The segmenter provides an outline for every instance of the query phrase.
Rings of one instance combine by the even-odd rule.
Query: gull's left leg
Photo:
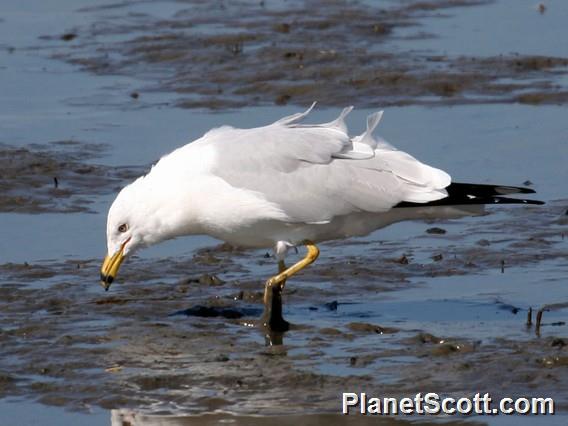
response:
[[[306,241],[302,243],[307,247],[306,256],[300,261],[288,268],[286,268],[284,261],[280,260],[278,264],[279,268],[279,273],[267,280],[265,286],[264,299],[265,309],[262,320],[264,326],[276,331],[287,331],[289,328],[289,323],[282,318],[282,303],[281,294],[287,279],[300,271],[315,261],[319,254],[319,250],[315,244],[310,241]]]
[[[265,287],[264,298],[264,303],[265,307],[261,322],[264,327],[270,332],[283,332],[289,330],[289,323],[282,317],[282,286],[267,286]],[[285,272],[286,268],[284,261],[281,259],[278,263],[278,267],[279,273]],[[270,341],[274,341],[274,335],[270,340]],[[282,339],[275,339],[279,341]]]

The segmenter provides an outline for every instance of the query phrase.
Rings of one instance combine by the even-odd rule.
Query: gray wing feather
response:
[[[308,114],[298,114],[280,120],[269,126],[252,129],[219,128],[207,133],[202,142],[214,144],[217,155],[217,162],[211,171],[234,187],[256,191],[269,201],[275,203],[294,222],[319,223],[329,221],[334,217],[356,212],[384,212],[402,201],[425,202],[443,198],[446,194],[443,188],[449,184],[449,177],[443,172],[425,165],[412,157],[385,144],[370,142],[369,135],[378,122],[379,116],[369,123],[372,128],[353,142],[346,133],[344,118],[351,109],[346,107],[338,119],[323,125],[300,125],[296,123]]]

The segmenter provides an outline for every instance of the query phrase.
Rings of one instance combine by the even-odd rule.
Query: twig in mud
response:
[[[532,325],[532,307],[529,307],[527,315],[527,320],[526,325],[527,327],[531,327]]]
[[[545,309],[544,307],[537,311],[536,319],[535,332],[539,337],[540,333],[541,323],[543,313]]]
[[[546,311],[556,310],[561,309],[568,308],[568,302],[562,302],[564,303],[559,303],[546,305],[542,306],[538,311],[536,317],[535,332],[537,336],[540,336],[540,328],[541,328],[543,312]]]

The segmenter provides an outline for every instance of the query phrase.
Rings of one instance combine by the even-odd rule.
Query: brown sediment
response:
[[[397,333],[399,330],[395,328],[391,327],[385,327],[373,324],[366,323],[360,322],[353,322],[346,325],[346,328],[354,332],[364,333],[387,334]]]
[[[567,406],[566,326],[550,320],[542,323],[540,339],[524,326],[523,308],[497,300],[485,304],[519,325],[511,333],[495,334],[493,321],[480,317],[476,327],[487,332],[483,338],[448,335],[429,321],[419,328],[402,320],[393,323],[381,313],[381,301],[396,296],[404,302],[404,290],[435,275],[440,277],[463,276],[499,269],[499,260],[506,257],[508,268],[537,267],[539,262],[565,259],[566,250],[559,235],[558,217],[564,214],[565,201],[537,208],[509,210],[509,221],[492,221],[490,215],[457,235],[450,233],[435,236],[453,243],[437,248],[444,257],[433,263],[429,247],[414,246],[414,261],[408,264],[393,263],[390,250],[402,250],[407,243],[392,242],[387,251],[367,241],[323,245],[320,260],[288,282],[282,297],[286,316],[295,326],[284,335],[270,335],[267,344],[283,343],[282,347],[265,347],[265,333],[257,327],[263,308],[263,281],[251,265],[275,263],[260,251],[248,251],[225,245],[202,250],[192,259],[132,260],[124,269],[121,281],[108,294],[100,292],[97,284],[98,260],[90,260],[0,265],[0,341],[4,352],[0,362],[0,396],[23,395],[51,404],[79,409],[86,404],[109,408],[138,407],[174,402],[188,412],[198,413],[213,405],[238,413],[284,414],[301,411],[333,412],[337,409],[337,394],[345,389],[389,396],[406,396],[426,391],[467,395],[473,389],[491,390],[492,397],[530,394],[536,386],[543,395],[554,397],[558,408]],[[475,245],[479,232],[489,235],[496,230],[491,245]],[[340,248],[346,259],[328,259],[326,253]],[[467,267],[465,259],[474,259],[477,268]],[[219,262],[210,262],[205,253],[216,256]],[[233,278],[229,279],[220,271],[228,268]],[[433,239],[422,231],[416,238]],[[266,400],[279,400],[267,408]],[[214,276],[225,282],[217,286]],[[402,311],[401,318],[414,312]]]
[[[18,148],[0,144],[0,212],[25,213],[33,213],[56,212],[63,213],[88,212],[94,196],[113,192],[128,180],[132,179],[143,172],[143,167],[109,167],[88,162],[101,154],[105,149],[104,145],[85,144],[73,141],[60,141],[42,145],[34,145]]]
[[[127,15],[128,8],[118,5],[118,13],[94,26],[79,29],[81,37],[59,48],[53,56],[97,74],[135,75],[144,81],[144,90],[172,92],[178,95],[177,106],[184,108],[227,109],[253,105],[284,104],[308,105],[315,100],[326,106],[343,106],[355,103],[360,107],[420,104],[445,105],[483,103],[566,104],[566,91],[556,81],[567,73],[568,58],[515,54],[486,57],[452,56],[427,52],[394,50],[391,40],[400,40],[397,29],[416,28],[418,39],[426,36],[419,31],[422,19],[450,12],[453,7],[475,7],[491,2],[470,0],[411,2],[386,8],[357,2],[289,2],[285,11],[256,3],[228,4],[221,8],[207,7],[200,1],[194,0],[169,20],[145,15]],[[112,44],[107,41],[114,35],[118,38]],[[82,13],[93,13],[94,9],[84,9]],[[46,42],[59,36],[47,36]]]

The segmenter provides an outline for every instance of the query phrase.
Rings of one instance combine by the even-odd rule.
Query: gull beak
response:
[[[101,268],[100,277],[100,283],[103,288],[107,291],[112,283],[125,257],[124,254],[124,250],[126,243],[130,240],[123,243],[118,251],[111,256],[106,255]]]

